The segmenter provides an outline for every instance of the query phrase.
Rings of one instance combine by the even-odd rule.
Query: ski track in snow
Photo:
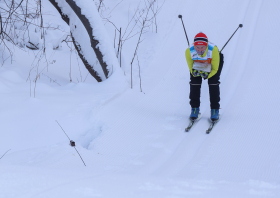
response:
[[[25,146],[22,151],[18,145],[15,152],[8,153],[0,162],[0,187],[0,197],[10,198],[85,197],[204,197],[280,197],[280,155],[279,142],[280,138],[278,116],[280,109],[276,102],[280,100],[278,75],[280,71],[279,50],[269,50],[275,43],[274,37],[280,33],[280,26],[278,10],[280,3],[276,1],[253,0],[249,1],[214,1],[203,8],[199,17],[193,8],[198,2],[176,1],[176,3],[167,0],[161,13],[162,21],[159,21],[159,41],[154,48],[159,48],[148,67],[144,69],[143,82],[144,94],[137,89],[139,81],[135,80],[133,90],[113,88],[107,93],[98,95],[76,90],[86,90],[90,87],[77,86],[75,91],[61,90],[63,102],[51,96],[41,100],[31,99],[15,105],[12,109],[7,109],[3,104],[1,117],[9,122],[2,125],[6,128],[12,119],[23,120],[21,124],[26,123],[25,113],[28,107],[22,108],[26,103],[36,106],[39,110],[33,108],[33,114],[50,110],[52,114],[56,114],[56,108],[66,109],[61,113],[44,117],[50,124],[54,117],[61,118],[61,122],[70,136],[78,139],[78,148],[87,164],[85,168],[74,150],[65,143],[63,133],[52,145],[50,137],[41,148],[38,142],[34,147]],[[222,118],[209,135],[204,134],[208,127],[209,107],[208,85],[205,80],[202,85],[201,108],[202,118],[188,133],[184,132],[190,111],[189,100],[189,72],[184,55],[187,45],[181,22],[176,16],[182,13],[190,41],[198,31],[204,31],[221,50],[223,41],[240,22],[245,26],[239,30],[224,50],[225,62],[221,78],[221,108]],[[8,77],[13,76],[19,84],[22,80],[12,72],[8,72],[3,75],[0,86],[3,86],[3,93],[9,93]],[[56,126],[52,126],[45,131],[56,137]],[[70,102],[69,97],[74,97],[72,110],[67,110]],[[30,118],[40,125],[44,125],[35,115]],[[49,104],[47,99],[56,101],[56,107]],[[8,97],[3,101],[12,100],[19,102],[16,98]],[[26,134],[14,133],[21,136],[17,140],[23,139]],[[206,20],[211,14],[215,22]],[[23,124],[23,130],[30,130],[29,126]],[[271,67],[274,72],[270,73],[265,66]],[[76,134],[81,125],[83,132]],[[83,93],[87,98],[76,96]],[[16,131],[16,126],[12,126],[11,131]],[[188,19],[196,15],[195,21]],[[17,115],[17,109],[21,109],[21,113]],[[12,140],[12,135],[5,138]],[[16,117],[4,118],[7,115]],[[272,29],[276,33],[271,35]],[[33,139],[40,139],[39,135]],[[47,105],[42,109],[42,104]],[[51,92],[51,88],[45,87]]]

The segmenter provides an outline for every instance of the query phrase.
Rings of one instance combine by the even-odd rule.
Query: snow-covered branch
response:
[[[61,15],[62,19],[68,24],[69,24],[72,37],[76,48],[80,56],[88,70],[92,70],[91,74],[95,73],[95,77],[99,77],[102,81],[108,78],[113,72],[117,70],[118,61],[117,60],[114,53],[113,46],[109,42],[108,36],[101,18],[100,17],[97,9],[94,2],[91,0],[48,0],[51,2]],[[100,66],[94,64],[96,58],[99,62]]]

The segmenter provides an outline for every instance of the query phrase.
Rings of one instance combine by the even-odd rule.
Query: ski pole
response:
[[[4,153],[0,159],[1,160],[6,154],[7,153],[12,149],[10,149]]]
[[[178,18],[180,18],[182,22],[182,23],[185,33],[187,39],[188,45],[188,47],[189,45],[190,47],[188,38],[185,27],[183,22],[182,15],[178,15]]]
[[[242,23],[241,25],[240,23],[239,26],[235,31],[233,34],[226,43],[223,47],[220,52],[221,53],[224,48],[228,43],[237,31],[238,29],[243,27]]]

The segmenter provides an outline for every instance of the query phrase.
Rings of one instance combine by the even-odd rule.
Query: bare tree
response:
[[[105,0],[99,0],[98,12],[99,12],[102,5],[103,3],[104,5],[103,1]]]
[[[20,48],[26,47],[32,50],[38,50],[36,56],[38,60],[34,60],[35,66],[43,58],[47,59],[45,53],[45,33],[46,29],[55,27],[44,27],[44,24],[42,12],[42,0],[0,0],[0,46],[3,52],[8,51],[12,60],[13,52],[6,43],[8,42]],[[112,65],[109,65],[104,58],[104,52],[99,48],[100,42],[95,35],[95,31],[92,26],[95,21],[93,21],[82,13],[82,10],[87,8],[78,7],[82,5],[76,3],[79,1],[73,0],[48,0],[54,6],[61,16],[61,17],[69,26],[73,27],[75,20],[70,23],[71,17],[75,16],[84,27],[89,38],[91,48],[93,51],[99,63],[101,69],[97,70],[95,65],[85,55],[86,50],[77,37],[72,31],[69,33],[71,40],[67,40],[67,42],[72,42],[81,60],[91,75],[99,82],[100,82],[106,79],[110,76],[112,69]],[[136,45],[134,54],[131,61],[131,70],[141,42],[142,42],[142,36],[148,31],[151,26],[155,25],[157,30],[157,26],[156,17],[160,9],[157,3],[157,0],[145,0],[140,2],[134,14],[131,18],[126,28],[118,28],[107,17],[105,21],[112,23],[119,33],[118,51],[116,56],[119,60],[121,66],[121,54],[123,46],[128,40],[138,35],[138,41]],[[104,0],[98,0],[97,8],[89,8],[92,9],[96,9],[97,12],[106,9],[105,7]],[[43,71],[49,67],[47,66],[39,71],[38,67],[33,66],[32,69],[36,69],[37,73],[34,83],[36,83]],[[40,32],[40,42],[37,42],[32,35],[31,26],[36,33]],[[109,14],[119,5],[124,1],[120,0]],[[2,55],[2,62],[8,58]],[[144,2],[144,7],[140,7],[141,2]],[[69,15],[68,8],[71,10]],[[140,68],[139,60],[138,62],[139,68]]]
[[[141,9],[137,10],[137,11],[133,18],[137,18],[135,26],[136,25],[140,25],[140,31],[138,34],[138,41],[136,45],[133,57],[131,63],[131,88],[133,88],[133,72],[132,74],[133,68],[133,64],[136,57],[138,58],[137,51],[138,53],[139,46],[142,41],[142,37],[148,30],[150,26],[152,26],[156,18],[157,14],[160,10],[160,8],[157,8],[157,10],[154,10],[154,4],[155,4],[157,0],[145,0],[145,9]],[[140,87],[142,93],[141,80],[141,76],[139,72],[140,82]],[[129,39],[129,37],[128,37],[131,33],[133,31],[131,31],[125,40]],[[140,73],[140,68],[139,59],[138,62],[139,71]],[[152,15],[151,13],[152,11]]]
[[[34,6],[30,5],[28,1],[24,4],[24,0],[17,1],[15,0],[2,0],[0,3],[0,45],[2,53],[2,64],[9,58],[12,60],[13,53],[8,44],[9,43],[22,49],[25,45],[31,49],[38,49],[38,44],[31,41],[28,37],[28,29],[31,24],[36,27],[40,26],[36,22],[40,14],[40,10],[34,9],[33,10]],[[5,57],[4,54],[7,49],[9,53],[9,57]]]
[[[12,45],[16,46],[20,48],[26,47],[32,50],[37,50],[44,49],[40,52],[45,53],[45,36],[44,38],[45,27],[43,26],[42,5],[42,0],[4,0],[0,2],[0,41],[1,51],[3,52],[7,50],[10,54],[9,56],[12,61],[13,52],[10,48],[11,45],[7,45],[7,42],[12,43]],[[68,14],[63,13],[57,2],[65,1],[72,9],[81,21],[89,35],[91,46],[94,51],[105,76],[105,79],[109,77],[109,71],[108,66],[104,58],[103,52],[101,52],[98,46],[99,42],[93,35],[93,30],[87,17],[81,13],[81,8],[76,5],[75,0],[49,0],[52,4],[58,11],[61,15],[62,18],[68,25],[70,20]],[[78,42],[75,37],[72,33],[70,33],[74,46],[77,51],[79,56],[91,75],[99,82],[103,80],[91,64],[90,66],[88,61],[84,55],[82,47]],[[42,31],[40,36],[43,41],[41,44],[35,41],[34,37],[30,31],[30,27],[31,25],[35,26],[35,33]],[[2,54],[2,63],[8,58]]]

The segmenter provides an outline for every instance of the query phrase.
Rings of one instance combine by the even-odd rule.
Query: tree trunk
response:
[[[99,62],[101,66],[106,78],[108,78],[109,73],[107,69],[107,65],[105,61],[103,59],[103,55],[97,46],[99,42],[99,41],[94,38],[93,34],[93,30],[88,19],[83,15],[81,13],[81,8],[79,8],[73,0],[65,0],[80,20],[84,26],[90,38],[91,46],[94,51]],[[76,42],[74,37],[71,32],[72,39],[75,47],[79,55],[79,56],[91,75],[99,82],[103,81],[102,80],[101,78],[98,74],[88,62],[82,54],[81,52],[83,51],[80,46],[78,42]],[[62,11],[55,0],[49,0],[56,9],[57,9],[61,16],[64,21],[69,25],[70,25],[70,20],[68,16],[64,13]]]
[[[58,5],[55,0],[49,0],[51,4],[55,7],[60,14],[63,20],[69,25],[70,20],[68,16],[63,13],[62,12],[62,11]]]

